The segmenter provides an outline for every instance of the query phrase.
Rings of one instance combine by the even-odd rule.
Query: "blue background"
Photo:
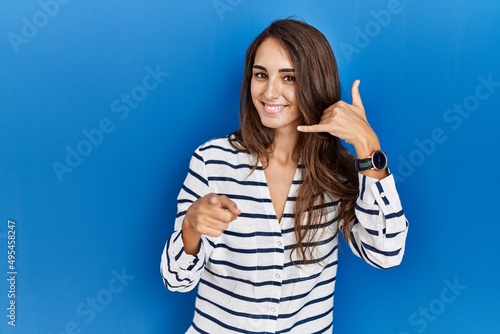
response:
[[[189,326],[193,311],[194,294],[169,293],[163,286],[159,271],[160,253],[173,227],[176,201],[192,151],[207,139],[228,134],[238,127],[238,99],[244,52],[253,38],[273,20],[293,16],[301,17],[325,33],[337,55],[345,98],[350,102],[349,87],[356,78],[362,79],[361,93],[370,121],[387,152],[410,226],[405,259],[400,267],[386,271],[374,269],[353,256],[343,243],[335,299],[335,333],[499,333],[500,288],[497,202],[499,153],[500,51],[500,1],[393,1],[248,1],[236,0],[206,1],[62,1],[0,1],[0,311],[0,333],[181,333]],[[7,219],[16,221],[16,327],[8,326]],[[80,158],[70,157],[71,168],[66,160],[70,150],[80,150]],[[84,134],[93,132],[93,145]],[[462,115],[453,110],[464,104]],[[69,166],[62,173],[53,167]],[[149,72],[157,70],[156,82]],[[136,100],[125,101],[127,94]]]

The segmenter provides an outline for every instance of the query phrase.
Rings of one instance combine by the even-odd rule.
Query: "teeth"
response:
[[[283,109],[285,107],[282,105],[271,105],[265,104],[266,109],[271,110],[269,111],[277,112]]]

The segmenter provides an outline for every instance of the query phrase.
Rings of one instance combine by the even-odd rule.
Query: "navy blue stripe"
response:
[[[208,176],[208,181],[212,181],[229,182],[236,183],[242,185],[246,185],[246,186],[250,185],[257,186],[267,186],[267,183],[263,182],[251,181],[242,181],[234,179],[235,178],[216,176],[210,176],[209,178]]]
[[[278,303],[280,299],[265,297],[267,298],[252,298],[244,296],[239,295],[231,291],[224,289],[221,287],[217,285],[211,283],[207,281],[202,278],[199,283],[205,284],[213,289],[218,291],[225,295],[232,297],[236,299],[253,303],[267,303],[269,302],[274,303]]]
[[[171,270],[171,267],[170,262],[171,264],[170,258],[167,257],[167,268],[169,273],[175,276],[176,280],[179,284],[178,285],[174,285],[172,284],[164,278],[164,283],[167,287],[172,289],[185,288],[191,286],[194,282],[186,278],[182,279],[181,280],[178,274],[178,273]],[[182,282],[187,282],[187,285],[186,283]]]
[[[213,248],[215,248],[216,245],[215,244],[212,240],[205,237],[202,237],[202,242],[207,241],[209,245]]]
[[[398,217],[402,217],[404,215],[404,211],[402,209],[401,211],[389,214],[384,217],[387,219],[389,219]]]
[[[379,210],[374,210],[362,208],[357,202],[355,205],[355,209],[356,209],[364,213],[372,215],[377,215],[379,214]]]
[[[233,169],[247,169],[252,170],[254,166],[253,166],[249,164],[241,164],[235,165],[223,160],[219,160],[211,159],[213,160],[208,160],[204,163],[207,165],[223,165],[231,167]],[[256,169],[258,170],[262,170],[262,168],[261,166],[257,166]]]
[[[275,215],[260,214],[254,213],[247,213],[241,212],[239,216],[240,217],[246,218],[261,219],[277,219],[277,216]]]
[[[367,176],[363,175],[362,180],[362,185],[361,189],[360,196],[359,196],[362,201],[364,196],[366,184],[366,177]]]
[[[313,334],[322,334],[326,333],[329,329],[333,327],[333,322],[329,322],[331,323],[326,327],[316,332],[310,333]]]
[[[275,320],[278,318],[275,316],[270,316],[267,314],[255,314],[239,312],[232,310],[214,302],[198,294],[198,298],[205,301],[219,309],[234,316],[243,317],[241,318],[260,319],[270,319]]]
[[[379,236],[379,232],[376,230],[374,230],[366,228],[364,229],[370,234],[375,236]]]
[[[199,198],[201,198],[201,196],[196,193],[184,185],[183,184],[182,189],[191,195],[198,199]]]
[[[183,210],[185,211],[181,211],[176,214],[176,218],[178,218],[185,215],[187,211],[188,210]]]
[[[204,163],[203,157],[202,157],[198,154],[195,152],[193,153],[193,157]]]
[[[383,251],[376,248],[363,242],[362,243],[363,247],[368,250],[372,252],[380,254],[388,257],[391,256],[396,256],[400,253],[401,249],[400,249],[393,251]]]
[[[189,173],[199,180],[207,186],[208,186],[208,181],[200,175],[192,170],[193,169],[189,169]]]
[[[209,262],[215,265],[220,265],[230,267],[238,270],[245,271],[253,271],[270,270],[274,270],[281,269],[281,266],[272,265],[264,266],[247,266],[239,265],[229,261],[221,260],[216,260],[211,258],[210,257]]]
[[[211,144],[200,148],[199,151],[204,151],[210,149],[216,149],[231,153],[231,154],[235,154],[235,155],[240,153],[239,151],[232,149],[226,148],[216,145]]]
[[[408,222],[406,219],[406,226],[405,230],[400,231],[398,232],[387,234],[386,233],[386,238],[393,238],[402,233],[405,232],[408,227]]]
[[[190,271],[194,268],[194,266],[195,268],[198,262],[199,262],[199,258],[196,256],[191,265],[185,270]]]
[[[188,203],[193,203],[193,200],[187,199],[180,199],[176,202],[179,204]]]
[[[312,322],[331,314],[333,310],[333,308],[330,308],[330,309],[323,313],[307,318],[299,320],[290,327],[281,331],[276,332],[277,334],[280,333],[286,333],[290,331],[297,326],[310,322]]]
[[[380,196],[384,191],[384,190],[380,182],[376,182],[376,185],[378,190],[380,194]],[[383,200],[385,205],[389,205],[389,201],[388,200],[385,196],[386,195],[382,196],[381,195],[382,200]]]
[[[307,277],[299,277],[286,280],[283,280],[281,285],[294,284],[298,282],[302,282],[315,279],[321,275],[323,271],[330,268],[331,267],[339,265],[337,260],[335,261],[330,263],[325,266],[322,271]]]
[[[193,321],[192,326],[192,327],[198,331],[198,333],[205,334],[210,334],[210,333],[203,330],[197,326],[196,325]]]
[[[245,329],[241,329],[233,326],[230,326],[225,323],[224,322],[201,311],[197,308],[195,308],[195,312],[196,312],[201,316],[207,319],[228,330],[230,330],[234,332],[243,333],[247,333],[249,332]],[[265,332],[253,332],[251,333],[260,334],[269,334],[271,333]]]
[[[205,267],[205,271],[213,276],[227,280],[236,281],[250,285],[257,287],[266,286],[279,286],[283,285],[279,282],[275,281],[263,281],[257,282],[232,276],[221,275],[214,272],[209,269],[211,268]]]
[[[272,237],[277,237],[275,236],[281,237],[282,235],[281,233],[277,232],[268,232],[258,231],[246,233],[243,233],[230,230],[226,230],[222,233],[229,235],[239,237],[261,236]]]
[[[361,258],[362,258],[366,261],[370,263],[374,266],[380,269],[384,269],[384,268],[375,262],[371,260],[367,253],[366,253],[364,248],[361,248],[361,252],[360,254]]]
[[[217,244],[215,248],[224,248],[230,250],[231,252],[245,254],[249,254],[268,253],[283,253],[283,249],[277,248],[260,248],[244,249],[234,248],[222,243],[221,244]]]
[[[333,283],[336,279],[336,277],[331,277],[331,278],[321,281],[316,284],[308,291],[306,293],[294,295],[286,297],[283,297],[279,300],[284,301],[290,301],[294,300],[301,299],[308,296],[311,293],[321,286],[326,285]]]
[[[326,222],[308,227],[306,226],[301,226],[301,229],[305,230],[306,229],[312,230],[313,229],[319,229],[326,228],[330,226],[334,223],[339,220],[340,217],[338,215]],[[283,229],[282,232],[284,234],[290,233],[295,231],[295,227],[294,227],[287,229]]]
[[[360,256],[362,255],[359,247],[356,242],[356,238],[355,238],[353,233],[351,229],[350,236],[350,242],[351,244],[354,248],[358,255]]]
[[[402,231],[398,232],[389,234],[386,234],[386,238],[390,239],[395,237],[404,231]]]
[[[323,302],[331,298],[333,298],[334,294],[333,291],[332,293],[316,299],[312,300],[311,300],[303,305],[298,309],[294,312],[287,314],[280,314],[278,317],[278,319],[286,319],[294,316],[300,312],[301,310],[310,305],[312,305],[318,303]]]
[[[270,203],[272,202],[271,199],[265,198],[258,198],[249,196],[232,194],[225,194],[227,197],[233,200],[243,200],[252,201],[260,203]]]
[[[300,266],[301,265],[314,264],[322,262],[324,260],[329,257],[337,250],[338,246],[337,244],[336,246],[331,249],[326,255],[320,258],[316,258],[312,260],[309,260],[312,262],[309,262],[302,260],[295,261],[295,264]],[[295,265],[291,262],[287,262],[284,266],[285,267],[289,267]]]
[[[323,239],[319,241],[311,242],[304,242],[303,245],[305,248],[314,247],[327,244],[333,242],[337,236],[338,232],[338,230],[336,230],[335,234],[330,237],[326,239]],[[288,244],[290,245],[285,246],[285,250],[287,250],[292,249],[294,245],[292,244]]]

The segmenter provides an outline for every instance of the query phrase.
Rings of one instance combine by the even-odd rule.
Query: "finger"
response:
[[[235,202],[234,202],[224,195],[217,196],[220,203],[220,207],[227,210],[233,214],[233,215],[237,216],[241,214],[241,212],[238,208]],[[233,219],[236,218],[235,216]]]
[[[363,104],[361,98],[359,90],[360,80],[355,80],[352,85],[351,91],[352,101],[352,105],[357,106],[363,108]]]
[[[306,125],[298,126],[297,129],[298,131],[303,132],[329,132],[329,130],[328,125],[324,124],[315,124],[317,125],[304,126]]]
[[[204,235],[206,235],[214,237],[218,237],[222,235],[225,230],[226,228],[227,230],[228,223],[227,226],[225,228],[219,227],[209,226],[205,226],[200,233]]]
[[[321,122],[322,121],[326,119],[332,118],[334,115],[334,109],[329,110],[327,109],[329,111],[325,111],[322,115],[321,118]]]
[[[212,205],[219,206],[220,206],[220,201],[217,195],[213,194],[209,194],[208,196],[207,194],[208,203]]]
[[[213,218],[211,218],[206,220],[206,229],[210,229],[223,232],[225,230],[229,227],[229,225],[230,221],[224,221],[219,219]]]

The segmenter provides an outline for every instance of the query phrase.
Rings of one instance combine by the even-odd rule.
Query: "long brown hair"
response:
[[[320,31],[304,22],[291,19],[273,21],[251,44],[247,50],[241,90],[240,107],[241,128],[234,133],[235,139],[233,146],[252,155],[257,165],[258,158],[262,153],[268,161],[268,151],[274,141],[274,129],[263,127],[251,97],[251,90],[252,69],[257,49],[264,40],[271,38],[280,43],[287,52],[295,69],[298,105],[302,115],[304,125],[311,125],[319,123],[323,110],[341,99],[340,81],[336,61],[329,43]],[[338,138],[326,133],[301,133],[299,137],[299,151],[303,167],[303,181],[299,188],[294,209],[296,242],[291,253],[297,250],[303,263],[314,262],[314,245],[312,241],[317,232],[325,227],[320,225],[321,217],[326,214],[325,195],[333,195],[339,199],[339,217],[343,222],[342,232],[345,239],[349,240],[351,227],[355,218],[354,206],[358,193],[358,177],[354,165],[354,158],[341,144]]]

